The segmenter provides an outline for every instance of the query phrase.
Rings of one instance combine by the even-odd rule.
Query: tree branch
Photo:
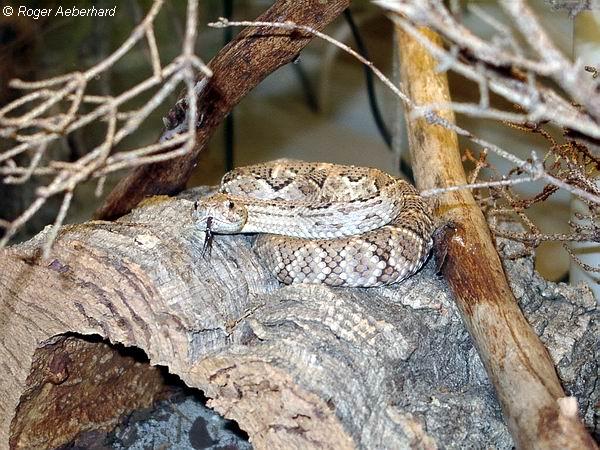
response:
[[[538,55],[543,62],[552,66],[551,77],[594,117],[596,121],[600,121],[600,97],[598,81],[586,74],[583,65],[578,62],[572,63],[558,50],[543,28],[530,8],[523,0],[501,0],[500,4],[518,27],[522,35],[529,45]]]
[[[234,40],[219,52],[209,65],[214,74],[200,91],[198,97],[198,113],[201,123],[197,130],[196,145],[192,151],[179,158],[136,168],[116,186],[96,214],[99,218],[109,219],[117,217],[127,212],[145,197],[157,194],[173,194],[183,189],[196,164],[199,153],[203,150],[215,129],[238,102],[264,78],[278,68],[292,61],[310,41],[312,36],[292,30],[274,30],[269,27],[243,30]],[[317,0],[307,0],[299,1],[279,0],[257,20],[264,21],[291,21],[317,29],[322,29],[339,15],[349,4],[349,0],[335,0],[324,2]],[[168,128],[176,129],[187,112],[187,105],[180,100],[167,119]]]
[[[469,190],[446,192],[438,197],[436,212],[441,221],[451,223],[454,231],[442,236],[437,245],[438,258],[444,275],[453,290],[463,318],[495,389],[513,438],[518,448],[549,448],[592,449],[596,446],[577,416],[565,415],[557,401],[565,396],[548,353],[523,316],[509,287],[500,260],[492,242],[485,219]],[[408,120],[409,140],[416,182],[421,190],[467,184],[460,157],[457,135],[450,130],[431,125],[422,119]],[[450,102],[450,98],[446,76],[436,72],[437,62],[418,41],[398,27],[401,79],[414,104]],[[431,41],[441,45],[439,37],[428,29],[418,30]],[[447,122],[454,123],[454,114],[448,110],[438,112]]]

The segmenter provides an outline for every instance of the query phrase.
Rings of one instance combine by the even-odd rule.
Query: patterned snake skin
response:
[[[385,285],[401,281],[416,272],[424,263],[432,246],[433,223],[431,210],[412,185],[376,169],[332,164],[283,160],[235,169],[224,176],[219,193],[195,202],[193,215],[197,226],[207,233],[207,241],[215,234],[260,233],[254,243],[254,250],[282,283],[319,283],[335,286],[368,287]]]

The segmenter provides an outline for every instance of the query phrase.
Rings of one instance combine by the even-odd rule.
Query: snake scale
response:
[[[401,281],[416,272],[426,260],[432,246],[432,235],[435,228],[430,208],[413,186],[378,169],[323,163],[281,160],[234,169],[223,177],[219,193],[195,201],[193,215],[196,226],[204,230],[209,241],[213,234],[258,233],[253,248],[268,268],[284,283],[307,283],[357,287],[381,286]]]

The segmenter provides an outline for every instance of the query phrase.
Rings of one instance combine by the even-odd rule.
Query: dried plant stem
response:
[[[46,259],[50,256],[50,252],[53,244],[59,231],[60,227],[63,223],[72,200],[73,196],[73,191],[69,189],[65,194],[58,213],[54,223],[50,229],[43,247],[43,258]]]
[[[237,27],[268,27],[293,31],[303,31],[321,39],[334,45],[355,58],[360,62],[365,65],[394,93],[405,102],[409,101],[408,97],[371,62],[347,45],[311,27],[295,23],[290,21],[284,22],[248,21],[231,21],[221,16],[218,21],[210,23],[207,25],[214,28]]]
[[[528,176],[524,177],[495,181],[473,183],[468,183],[455,186],[448,186],[439,188],[427,189],[420,192],[421,196],[426,197],[433,197],[459,190],[469,190],[494,187],[509,186],[538,180],[539,178],[535,176]]]

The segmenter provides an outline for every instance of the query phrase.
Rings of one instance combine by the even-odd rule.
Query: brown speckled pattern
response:
[[[236,208],[242,204],[247,209],[248,221],[239,232],[260,233],[254,244],[255,251],[282,283],[319,283],[336,286],[368,287],[385,285],[401,281],[416,272],[426,260],[431,248],[434,225],[430,208],[411,185],[376,169],[320,163],[308,163],[296,161],[277,161],[269,163],[235,169],[223,177],[221,192],[236,204]],[[209,206],[211,199],[200,200]]]

